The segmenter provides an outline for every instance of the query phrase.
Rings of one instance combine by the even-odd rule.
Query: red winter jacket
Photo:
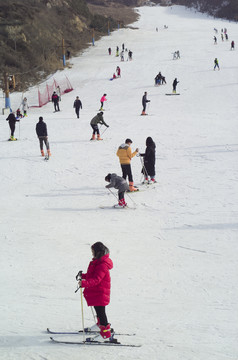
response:
[[[82,280],[81,287],[84,288],[84,296],[87,302],[88,306],[105,306],[109,304],[110,300],[110,294],[111,280],[109,270],[113,269],[113,261],[109,258],[109,254],[107,254],[98,259],[93,259],[90,263],[87,270],[87,274],[82,274]]]

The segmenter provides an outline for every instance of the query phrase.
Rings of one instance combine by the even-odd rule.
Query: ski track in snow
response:
[[[237,290],[238,174],[237,107],[238,51],[230,51],[231,39],[238,45],[238,24],[210,17],[179,6],[167,7],[142,7],[136,10],[142,15],[135,25],[138,29],[121,29],[103,38],[78,57],[71,59],[72,68],[53,74],[57,80],[67,75],[75,90],[62,96],[59,113],[53,113],[52,102],[41,108],[29,108],[28,115],[16,127],[17,142],[8,142],[9,132],[6,116],[0,115],[1,206],[0,211],[1,248],[0,342],[1,360],[38,360],[93,359],[98,348],[57,345],[50,343],[46,328],[69,330],[81,328],[80,295],[74,293],[76,288],[75,275],[80,270],[86,270],[91,257],[90,246],[97,241],[103,241],[110,249],[113,262],[111,302],[107,309],[109,321],[117,332],[135,332],[136,336],[131,339],[120,337],[121,342],[142,344],[142,348],[100,348],[100,360],[150,359],[155,360],[237,360]],[[156,141],[156,185],[147,189],[141,185],[141,164],[138,156],[132,159],[134,182],[142,189],[138,193],[125,195],[129,206],[137,210],[100,209],[100,206],[112,206],[118,201],[105,187],[104,177],[110,172],[122,173],[116,153],[118,147],[128,137],[133,139],[132,149],[138,148],[144,153],[146,136],[150,136]],[[110,126],[103,135],[103,141],[89,141],[91,135],[90,120],[96,113],[102,93],[107,93],[104,118]],[[43,116],[47,124],[52,155],[49,161],[45,161],[40,155],[35,129],[39,116]],[[133,61],[120,62],[115,56],[115,48],[123,43],[133,51]],[[213,45],[214,29],[228,28],[229,41],[222,42],[218,36],[218,46]],[[141,116],[141,99],[145,90],[151,102],[148,108],[149,116]],[[83,104],[79,120],[75,115],[72,103],[78,94]],[[37,104],[37,87],[32,87],[25,95],[32,106]],[[160,70],[166,77],[167,85],[154,87],[154,77]],[[90,326],[93,321],[91,311],[84,302],[85,326]],[[164,96],[172,91],[172,83],[175,77],[180,81],[177,88],[181,96]],[[19,106],[23,94],[11,94],[11,102],[14,110]],[[108,81],[119,64],[122,77],[116,81]],[[213,71],[213,61],[217,56],[221,71]],[[181,59],[172,61],[172,53],[180,49]],[[110,57],[107,52],[109,45],[113,49]]]

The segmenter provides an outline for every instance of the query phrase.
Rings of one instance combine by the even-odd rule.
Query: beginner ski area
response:
[[[131,29],[121,29],[103,38],[71,61],[73,67],[53,75],[57,79],[66,74],[75,90],[61,97],[60,112],[54,113],[52,102],[41,108],[30,108],[27,116],[17,126],[15,134],[18,141],[8,143],[9,129],[5,116],[0,115],[0,197],[1,270],[0,281],[0,356],[1,360],[96,360],[237,360],[238,310],[237,302],[238,254],[238,141],[237,137],[238,121],[238,50],[230,51],[230,44],[233,39],[238,46],[238,24],[213,18],[178,6],[168,7],[142,7],[137,10],[141,16]],[[80,292],[74,293],[77,286],[75,276],[79,270],[86,270],[91,257],[90,245],[99,240],[108,246],[113,260],[111,302],[107,309],[108,318],[117,333],[137,333],[133,338],[118,336],[118,342],[143,345],[139,348],[53,344],[46,328],[73,332],[82,328]],[[156,144],[156,187],[125,197],[129,206],[138,208],[132,211],[99,208],[113,205],[117,202],[114,196],[105,189],[105,177],[109,172],[122,173],[116,153],[118,146],[128,138],[133,139],[132,150],[138,147],[143,153],[147,136],[152,137]],[[104,118],[109,127],[102,137],[103,141],[90,142],[91,132],[90,121],[99,108],[101,95],[107,94]],[[39,116],[43,116],[47,125],[52,156],[47,162],[41,156],[35,129]],[[123,44],[133,52],[133,61],[120,62],[115,56],[116,47]],[[140,187],[141,175],[141,160],[137,156],[131,160],[135,185]],[[147,109],[149,116],[140,116],[142,109],[141,98],[146,90],[151,101]],[[24,93],[30,106],[37,104],[37,86]],[[166,78],[167,84],[155,88],[153,79],[160,70]],[[72,106],[77,95],[84,106],[78,120]],[[91,311],[84,302],[85,326],[91,326],[93,322]],[[12,94],[11,99],[12,108],[16,110],[23,94]],[[176,90],[181,96],[164,96],[172,91],[172,82],[177,77],[179,83]],[[117,66],[121,66],[121,79],[109,81]],[[222,42],[220,36],[221,28],[227,28],[229,40]],[[217,56],[221,70],[213,71],[213,61]],[[214,28],[218,29],[218,45],[213,44]],[[68,341],[81,341],[83,335],[74,335]],[[172,53],[178,49],[182,58],[174,60]],[[112,56],[106,51],[112,47]],[[54,335],[59,341],[62,336]]]

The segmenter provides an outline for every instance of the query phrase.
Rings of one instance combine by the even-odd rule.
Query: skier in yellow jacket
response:
[[[122,170],[122,176],[126,181],[127,175],[129,179],[129,188],[131,192],[139,190],[134,186],[130,162],[133,157],[139,152],[138,148],[132,153],[130,145],[132,144],[132,140],[130,139],[126,139],[125,143],[119,146],[118,150],[117,151],[117,155],[119,158]]]

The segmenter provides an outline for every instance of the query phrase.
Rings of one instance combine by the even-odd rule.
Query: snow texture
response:
[[[168,7],[142,7],[137,10],[141,16],[134,29],[121,29],[103,38],[77,58],[72,59],[73,67],[53,75],[56,79],[67,74],[75,90],[63,96],[60,105],[61,111],[54,114],[52,102],[41,108],[30,108],[27,115],[17,127],[15,135],[20,141],[8,142],[9,132],[6,116],[0,115],[1,204],[0,211],[1,236],[0,315],[1,321],[0,332],[1,360],[77,360],[89,360],[98,358],[97,347],[81,347],[52,344],[46,331],[47,327],[57,330],[75,330],[81,328],[81,311],[80,292],[74,293],[77,285],[74,277],[80,269],[85,271],[91,258],[90,245],[99,240],[109,247],[114,266],[111,272],[112,282],[111,304],[106,308],[109,320],[117,332],[136,332],[136,337],[119,337],[122,342],[142,344],[140,349],[100,347],[100,359],[141,360],[237,360],[237,329],[238,187],[237,93],[238,87],[238,51],[230,51],[230,40],[238,44],[238,24],[212,18],[178,6]],[[129,137],[133,140],[132,151],[137,147],[144,153],[145,140],[150,135],[156,143],[156,186],[126,197],[128,204],[138,208],[133,212],[100,207],[114,205],[117,199],[105,188],[104,176],[111,172],[122,174],[115,150]],[[104,141],[89,141],[91,134],[90,121],[99,108],[101,95],[107,93],[104,118],[110,126],[102,136]],[[52,156],[48,162],[41,157],[35,127],[40,115],[47,123]],[[116,47],[123,44],[133,52],[133,61],[120,62],[115,56]],[[135,184],[141,185],[141,160],[137,156],[131,160]],[[218,45],[213,44],[214,29],[228,28],[229,41],[222,42],[218,35]],[[145,90],[151,102],[147,108],[149,116],[140,116],[142,110],[141,99]],[[74,115],[73,102],[78,94],[83,104],[79,119]],[[166,78],[167,85],[154,87],[154,77],[160,70]],[[24,94],[31,106],[37,102],[37,87]],[[91,311],[84,302],[85,326],[91,326],[93,322]],[[176,76],[180,82],[177,87],[180,96],[164,96],[172,91],[172,82]],[[12,94],[10,100],[15,111],[21,102],[22,94]],[[123,76],[115,81],[109,81],[119,64]],[[219,59],[220,70],[213,71],[214,57]],[[173,60],[172,53],[179,50],[181,59]],[[108,55],[107,48],[112,47],[112,56]],[[73,339],[81,339],[82,335],[75,335]]]

